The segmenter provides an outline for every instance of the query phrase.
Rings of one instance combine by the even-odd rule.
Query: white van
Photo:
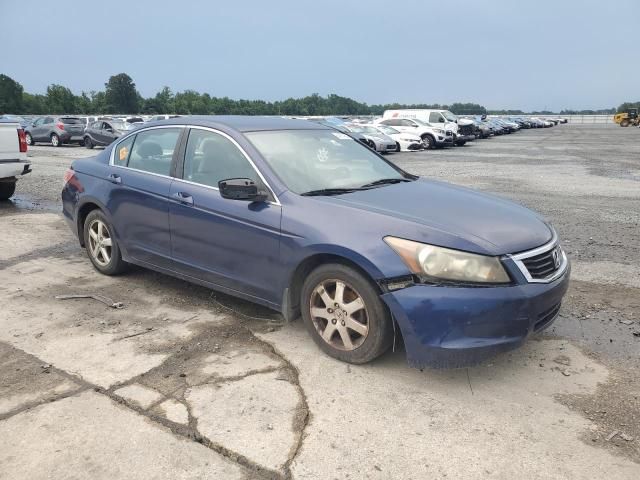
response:
[[[383,115],[384,119],[396,118],[409,119],[417,119],[438,128],[452,131],[455,136],[454,141],[456,145],[464,145],[467,141],[471,141],[475,139],[473,131],[473,122],[458,118],[455,114],[447,110],[437,109],[402,109],[398,110],[386,110]]]

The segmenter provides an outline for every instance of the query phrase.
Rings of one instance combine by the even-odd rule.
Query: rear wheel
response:
[[[90,137],[88,137],[88,136],[84,138],[84,146],[88,149],[93,149],[94,147],[94,145]]]
[[[465,140],[458,140],[460,141],[456,141],[456,145],[459,146],[463,146],[467,143],[466,142]]]
[[[124,271],[127,267],[127,263],[123,261],[119,247],[115,237],[113,229],[103,212],[99,210],[93,210],[88,214],[84,224],[84,235],[85,247],[91,261],[96,269],[100,272],[106,275],[115,275]]]
[[[59,136],[57,134],[53,133],[50,138],[52,146],[57,147],[59,147],[61,144]]]
[[[435,142],[433,138],[429,135],[425,135],[421,137],[425,146],[426,149],[430,149],[434,148]]]
[[[14,193],[15,191],[16,183],[17,182],[14,181],[10,182],[0,182],[0,201],[4,201],[9,199]]]
[[[34,144],[33,139],[30,133],[28,132],[26,133],[25,134],[25,138],[27,145],[31,146]]]
[[[330,356],[349,363],[360,364],[368,362],[383,354],[391,345],[393,338],[393,326],[390,314],[372,283],[355,269],[339,264],[328,264],[319,267],[308,276],[303,285],[301,297],[302,316],[306,327],[316,344]]]
[[[628,127],[630,125],[630,121],[628,119],[624,119],[620,122],[620,126],[623,127]]]

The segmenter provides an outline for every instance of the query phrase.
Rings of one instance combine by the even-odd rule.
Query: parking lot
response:
[[[299,321],[285,324],[277,313],[139,267],[120,277],[98,275],[61,218],[59,197],[64,172],[73,160],[91,153],[80,146],[33,146],[29,151],[34,171],[19,182],[15,198],[0,205],[0,292],[4,300],[0,314],[0,479],[78,478],[183,479],[220,478],[333,479],[512,478],[527,471],[526,478],[597,478],[636,479],[640,477],[640,202],[640,130],[609,125],[567,125],[523,131],[448,149],[393,154],[386,157],[410,172],[501,195],[539,211],[555,224],[572,263],[572,283],[556,324],[522,348],[469,369],[421,371],[407,367],[401,347],[366,366],[347,365],[327,357],[314,344]],[[114,309],[92,299],[55,299],[65,294],[101,294],[125,306]]]

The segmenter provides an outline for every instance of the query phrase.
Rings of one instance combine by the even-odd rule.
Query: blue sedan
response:
[[[463,366],[520,345],[531,335],[549,326],[555,319],[568,286],[570,266],[553,227],[534,212],[513,203],[472,190],[411,175],[344,133],[318,123],[280,118],[213,116],[172,119],[148,124],[121,137],[97,156],[75,161],[66,174],[62,195],[64,215],[98,272],[109,275],[122,273],[129,264],[136,264],[279,310],[288,321],[301,316],[312,338],[326,354],[347,362],[365,363],[383,354],[401,334],[409,363],[414,366]]]

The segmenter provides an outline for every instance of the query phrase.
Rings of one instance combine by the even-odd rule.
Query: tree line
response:
[[[520,110],[488,110],[483,106],[475,103],[429,104],[387,104],[371,105],[331,93],[325,97],[315,94],[304,97],[271,102],[260,100],[236,100],[225,97],[217,97],[191,90],[175,93],[168,87],[164,87],[152,97],[144,98],[138,91],[132,78],[124,72],[108,78],[103,91],[82,92],[79,96],[63,85],[52,84],[47,87],[45,95],[25,92],[22,85],[7,75],[0,74],[0,114],[32,115],[49,114],[179,114],[184,115],[195,114],[288,115],[310,116],[315,115],[381,115],[385,110],[410,108],[427,109],[445,109],[459,115],[505,114],[516,115],[526,113]],[[614,113],[616,108],[603,110],[562,110],[560,114],[577,114]],[[552,114],[552,111],[541,111],[534,114]],[[624,103],[618,109],[632,104]]]

